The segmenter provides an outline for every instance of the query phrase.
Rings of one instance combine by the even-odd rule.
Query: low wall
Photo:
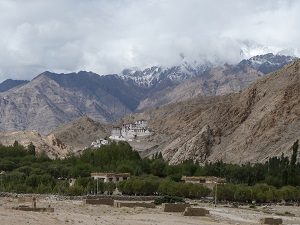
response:
[[[0,192],[0,197],[6,197],[19,198],[23,198],[23,197],[27,198],[31,198],[35,197],[38,199],[45,199],[62,201],[69,200],[82,200],[86,197],[84,196],[69,196],[63,195],[45,194],[32,194],[34,193],[26,194],[21,194],[5,192]]]
[[[279,225],[283,223],[283,220],[280,218],[262,218],[261,220],[261,224],[277,225]]]
[[[209,214],[209,211],[203,208],[198,208],[186,207],[186,208],[183,214],[185,216],[205,216]]]
[[[190,205],[191,204],[181,203],[163,203],[162,206],[163,212],[184,212],[186,207],[189,207]]]
[[[18,197],[17,201],[19,202],[17,203],[32,203],[33,199],[32,197]]]
[[[41,212],[54,212],[54,208],[49,207],[45,208],[40,208],[36,207],[38,208],[28,207],[21,206],[17,207],[13,207],[13,209],[17,210],[26,211]]]
[[[125,201],[153,201],[158,198],[160,197],[158,196],[137,196],[119,195],[104,195],[100,194],[102,195],[88,195],[84,198],[89,199],[107,198],[110,198],[114,200]]]
[[[119,201],[115,200],[114,202],[114,206],[117,207],[127,207],[131,208],[138,207],[151,208],[155,208],[155,204],[152,202],[142,202],[126,201]]]
[[[113,206],[114,204],[114,200],[111,198],[100,198],[96,199],[85,199],[85,203],[87,204],[100,205],[106,205]]]

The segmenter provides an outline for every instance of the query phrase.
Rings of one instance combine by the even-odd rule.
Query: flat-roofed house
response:
[[[211,189],[213,189],[216,184],[221,184],[225,183],[226,180],[223,178],[211,176],[182,176],[181,180],[185,182],[185,183],[202,184],[202,185]]]
[[[130,178],[131,174],[129,173],[103,173],[93,172],[95,173],[91,173],[91,178],[92,176],[95,180],[99,180],[105,183],[110,183],[108,182],[116,183],[124,180],[128,180]]]

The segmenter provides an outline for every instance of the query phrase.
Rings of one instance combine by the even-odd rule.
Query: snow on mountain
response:
[[[288,56],[277,54],[270,53],[262,55],[258,55],[246,60],[242,60],[238,65],[240,67],[248,66],[264,74],[266,74],[274,71],[284,66],[285,65],[290,63],[296,59],[297,58],[292,56]]]
[[[268,54],[269,53],[277,54],[281,49],[274,47],[261,45],[261,44],[248,40],[241,42],[240,54],[243,60],[244,59],[248,59],[255,56]]]
[[[183,81],[202,76],[207,71],[215,67],[216,65],[212,63],[208,62],[202,64],[195,61],[191,62],[184,61],[179,65],[170,67],[154,66],[142,70],[138,68],[124,69],[118,76],[125,80],[132,81],[138,86],[145,88],[149,88],[162,83],[163,82],[172,82],[174,85]],[[290,63],[297,58],[293,56],[288,56],[280,54],[266,53],[268,54],[257,55],[250,58],[242,60],[241,62],[232,66],[238,70],[243,70],[247,67],[254,69],[263,74],[269,73],[279,69],[285,65]]]
[[[202,74],[208,69],[212,67],[212,64],[208,63],[204,64],[200,64],[196,62],[190,63],[184,62],[180,64],[181,65],[170,67],[154,66],[141,70],[137,68],[127,69],[123,70],[119,75],[122,79],[134,81],[138,86],[145,87],[151,87],[165,80],[169,80],[176,83],[189,79],[196,77]]]

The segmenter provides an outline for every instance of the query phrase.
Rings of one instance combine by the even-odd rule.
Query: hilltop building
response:
[[[148,122],[145,120],[139,120],[135,122],[127,124],[123,124],[122,127],[113,127],[111,134],[110,139],[117,140],[128,141],[132,141],[132,139],[134,139],[138,137],[142,137],[146,136],[151,135],[151,132],[148,127]]]
[[[91,147],[94,148],[99,148],[103,145],[108,145],[109,143],[109,141],[104,139],[97,139],[97,140],[91,143]]]

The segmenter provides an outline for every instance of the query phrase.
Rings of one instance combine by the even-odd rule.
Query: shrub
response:
[[[163,203],[183,203],[185,202],[183,198],[182,197],[170,196],[161,196],[163,197],[156,198],[154,202],[154,204],[159,205],[161,205]]]

